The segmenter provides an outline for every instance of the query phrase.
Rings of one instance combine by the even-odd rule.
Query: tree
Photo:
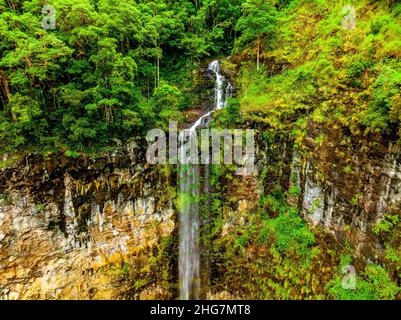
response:
[[[246,48],[249,45],[253,46],[253,52],[256,53],[257,69],[259,71],[260,63],[260,57],[261,49],[265,41],[269,39],[273,33],[276,21],[276,9],[271,1],[247,0],[242,6],[242,15],[239,19],[236,25],[236,30],[240,32],[241,34],[236,43],[237,50]]]

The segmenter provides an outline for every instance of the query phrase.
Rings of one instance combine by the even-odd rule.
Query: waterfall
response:
[[[220,74],[220,62],[217,60],[210,63],[208,69],[215,73],[216,78],[215,83],[214,93],[215,95],[215,109],[220,110],[218,109],[222,109],[225,105],[225,103],[223,85],[225,81],[225,77],[224,76]]]
[[[179,269],[180,291],[180,298],[185,300],[192,299],[199,299],[201,286],[200,275],[200,260],[199,231],[200,225],[199,210],[199,197],[201,193],[200,180],[200,166],[196,165],[190,164],[190,155],[184,154],[181,148],[180,153],[181,164],[179,170],[180,202],[180,219],[179,242]],[[210,63],[208,67],[209,71],[215,74],[214,98],[214,108],[210,111],[203,115],[188,129],[184,133],[180,138],[180,146],[191,141],[194,133],[200,126],[205,125],[204,121],[210,119],[215,110],[223,109],[226,106],[227,98],[232,96],[233,92],[233,87],[220,72],[220,61],[217,60]]]

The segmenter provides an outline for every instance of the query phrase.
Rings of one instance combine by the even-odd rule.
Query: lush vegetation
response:
[[[401,3],[397,1],[354,1],[353,4],[357,10],[356,29],[343,29],[341,23],[345,13],[341,10],[346,2],[320,1],[294,1],[290,7],[277,17],[276,27],[270,36],[271,40],[262,47],[261,58],[264,63],[260,72],[255,73],[255,64],[251,63],[242,68],[241,86],[244,88],[241,103],[244,113],[253,119],[267,123],[274,131],[291,129],[294,138],[300,146],[306,134],[306,127],[309,121],[313,121],[316,125],[328,126],[336,128],[347,127],[354,136],[361,134],[396,134],[399,129],[399,120],[401,76],[401,17]]]
[[[401,118],[400,91],[400,47],[401,43],[400,4],[395,1],[355,1],[355,7],[363,12],[358,18],[356,30],[344,30],[341,26],[343,3],[327,1],[260,1],[256,0],[152,1],[127,1],[117,5],[109,0],[89,1],[52,1],[56,11],[56,29],[44,30],[41,25],[43,1],[27,1],[9,0],[0,4],[0,99],[0,124],[1,150],[9,152],[24,149],[32,149],[42,152],[64,150],[86,152],[113,144],[116,138],[124,140],[136,135],[141,135],[152,127],[161,126],[170,119],[180,120],[180,112],[191,106],[190,75],[202,59],[234,53],[249,63],[242,68],[241,87],[245,89],[241,101],[242,109],[269,123],[274,130],[292,125],[294,136],[301,137],[308,119],[321,123],[329,120],[330,124],[349,126],[354,133],[396,132]]]
[[[4,0],[0,6],[0,154],[13,154],[27,150],[45,154],[62,151],[71,156],[97,152],[113,145],[117,139],[124,141],[135,136],[143,136],[149,128],[166,125],[169,120],[182,120],[187,110],[194,107],[193,71],[212,58],[233,55],[222,67],[236,75],[236,84],[240,92],[216,117],[215,125],[225,127],[253,123],[258,126],[258,138],[272,150],[280,144],[279,136],[289,136],[295,149],[305,149],[308,127],[329,128],[347,133],[338,144],[347,148],[354,137],[365,140],[357,145],[362,153],[372,147],[369,143],[385,136],[399,141],[401,116],[401,1],[350,1],[358,11],[356,29],[342,29],[344,1],[310,0],[197,0],[193,1],[129,0],[118,2],[107,0],[55,0],[51,3],[56,9],[56,30],[44,30],[41,26],[43,1]],[[401,254],[399,212],[389,212],[373,231],[386,248],[384,263],[354,261],[352,250],[347,243],[337,243],[318,227],[312,228],[301,218],[298,208],[291,200],[300,193],[295,185],[285,189],[275,175],[280,164],[269,163],[270,186],[265,188],[266,172],[261,175],[262,190],[255,211],[239,210],[230,213],[237,202],[236,193],[247,192],[249,186],[239,184],[230,168],[211,167],[211,193],[200,200],[208,202],[201,219],[208,222],[202,230],[202,243],[211,250],[209,259],[213,262],[211,292],[229,291],[233,298],[285,299],[392,299],[400,296]],[[119,281],[127,298],[137,298],[149,283],[160,281],[166,286],[171,299],[172,257],[172,245],[169,238],[158,249],[139,257],[133,266],[123,264],[120,269],[110,271]],[[343,266],[358,264],[357,289],[349,290],[342,288]],[[354,174],[347,152],[338,151],[344,174]],[[309,143],[320,146],[327,138],[323,131]],[[353,202],[359,206],[357,193]],[[239,187],[232,191],[230,185]]]
[[[281,163],[278,155],[285,136],[293,143],[294,149],[304,153],[309,153],[308,144],[325,154],[324,146],[330,132],[343,132],[330,137],[339,160],[327,159],[334,168],[338,167],[346,177],[354,174],[350,159],[353,152],[376,152],[384,138],[399,140],[399,101],[401,90],[401,16],[401,4],[397,1],[353,1],[357,14],[356,29],[344,29],[341,24],[345,14],[342,9],[346,2],[322,1],[291,1],[283,6],[261,6],[259,1],[247,1],[236,29],[241,32],[235,44],[236,61],[242,62],[236,78],[241,91],[237,100],[232,101],[231,111],[223,110],[217,119],[221,126],[238,125],[238,121],[231,113],[240,114],[244,123],[252,123],[258,130],[259,139],[266,148],[265,155],[269,160],[261,174],[262,193],[256,211],[239,210],[232,214],[228,214],[237,201],[236,194],[246,192],[249,186],[239,184],[237,191],[217,186],[213,224],[205,240],[214,248],[213,257],[218,262],[213,291],[227,290],[234,297],[266,299],[389,299],[400,298],[399,212],[396,208],[372,229],[386,248],[385,257],[369,263],[356,253],[348,242],[336,243],[321,227],[308,227],[300,216],[296,200],[301,190],[295,185],[284,188],[278,172],[290,164]],[[355,288],[344,288],[344,266],[356,266]],[[232,171],[218,172],[220,185],[233,184]],[[358,206],[360,195],[351,190],[349,207]],[[312,139],[309,132],[313,130],[318,131]],[[317,179],[325,180],[324,171]],[[234,68],[227,63],[227,71]]]
[[[386,259],[380,263],[366,263],[361,256],[357,256],[348,242],[338,243],[321,227],[309,227],[301,217],[296,207],[291,200],[295,192],[291,188],[285,193],[277,184],[269,194],[262,194],[256,210],[240,210],[232,211],[231,207],[236,203],[238,194],[249,192],[249,187],[233,176],[231,171],[220,167],[212,170],[214,185],[213,203],[210,210],[206,210],[205,214],[212,217],[212,221],[203,231],[202,241],[211,249],[210,258],[216,263],[211,273],[213,277],[210,290],[217,293],[225,292],[227,294],[216,298],[269,299],[332,299],[357,300],[396,299],[401,292],[398,282],[400,266],[399,229],[401,225],[398,220],[399,215],[386,215],[386,220],[378,224],[374,231],[382,236],[386,244]],[[346,287],[348,273],[343,269],[351,266],[355,269],[354,287]],[[226,188],[230,184],[236,185],[236,191]]]
[[[51,2],[56,11],[56,29],[42,30],[41,21],[46,15],[41,13],[44,1],[36,0],[30,1],[9,0],[0,2],[0,104],[0,136],[2,152],[29,149],[44,153],[62,150],[89,152],[113,144],[115,139],[126,139],[136,135],[142,135],[147,129],[162,125],[166,120],[177,117],[177,111],[186,107],[189,99],[179,89],[184,89],[187,76],[193,70],[200,59],[212,56],[229,54],[233,45],[236,21],[240,14],[241,1],[232,0],[176,1],[138,1],[130,0],[118,3],[107,0],[56,0]]]

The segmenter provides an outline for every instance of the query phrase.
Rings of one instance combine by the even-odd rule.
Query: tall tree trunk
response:
[[[260,65],[260,45],[261,41],[259,37],[257,40],[257,71],[259,71]]]
[[[157,62],[155,62],[156,73],[155,71],[154,73],[154,91],[157,87]]]
[[[160,85],[160,59],[158,55],[157,57],[157,87],[161,86]]]
[[[3,103],[1,104],[2,108],[2,110],[5,110],[5,105],[6,101],[8,101],[10,94],[8,82],[8,80],[5,74],[2,73],[2,71],[0,71],[0,84],[1,92],[0,96],[2,99]],[[4,100],[3,98],[4,96]]]
[[[160,86],[160,59],[159,52],[160,50],[158,40],[155,41],[156,55],[156,73],[155,78],[156,76],[156,88]]]
[[[147,98],[149,101],[150,97],[150,84],[149,73],[148,71],[147,78]]]

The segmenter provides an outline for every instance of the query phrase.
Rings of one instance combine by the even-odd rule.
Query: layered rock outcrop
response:
[[[118,153],[104,158],[93,160],[86,159],[72,160],[60,156],[45,160],[38,157],[28,157],[19,163],[1,172],[0,239],[0,295],[2,299],[120,299],[118,288],[110,269],[116,270],[139,254],[156,246],[162,238],[172,236],[175,231],[174,190],[169,188],[170,178],[169,173],[162,173],[155,168],[147,169],[141,163],[135,145],[130,145]],[[146,291],[159,288],[155,284]],[[152,292],[147,292],[145,296],[152,296]]]

